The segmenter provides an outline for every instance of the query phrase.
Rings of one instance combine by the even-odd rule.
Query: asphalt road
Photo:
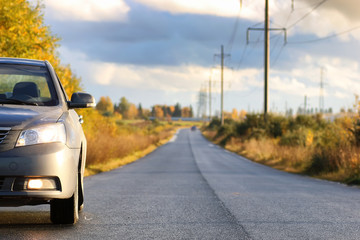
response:
[[[211,144],[202,137],[199,131],[193,132],[186,129],[180,131],[172,141],[136,162],[113,171],[86,178],[85,182],[86,198],[85,207],[76,226],[60,226],[52,225],[49,220],[49,206],[10,208],[0,208],[0,239],[360,239],[360,189],[356,187],[348,187],[340,184],[284,173],[252,162]]]

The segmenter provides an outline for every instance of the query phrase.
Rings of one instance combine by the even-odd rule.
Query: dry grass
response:
[[[86,171],[87,175],[109,170],[131,162],[147,154],[152,151],[158,146],[162,144],[174,134],[175,127],[171,124],[140,120],[128,121],[121,121],[115,117],[103,117],[98,111],[92,110],[84,111],[79,112],[84,116],[85,122],[83,126],[87,141],[87,154]]]
[[[322,150],[324,149],[317,149],[313,146],[283,146],[278,144],[278,140],[266,138],[244,140],[240,138],[232,137],[227,142],[225,146],[226,149],[244,156],[252,160],[275,168],[281,170],[289,172],[309,175],[318,178],[341,182],[351,184],[360,184],[360,148],[353,146],[344,146],[332,149]],[[204,136],[218,144],[222,139],[213,139],[216,135],[216,131],[204,131]]]
[[[87,156],[86,175],[89,175],[105,171],[108,171],[118,167],[132,162],[142,157],[151,152],[159,146],[165,143],[173,134],[175,130],[170,126],[155,127],[149,131],[149,123],[142,128],[139,128],[136,132],[130,133],[124,133],[124,127],[120,127],[119,131],[125,135],[104,133],[95,138],[96,137],[88,137],[87,142],[88,147]]]
[[[85,170],[85,176],[88,176],[96,174],[102,172],[106,172],[133,162],[145,156],[153,151],[159,146],[165,144],[172,137],[170,136],[159,141],[155,144],[148,145],[146,148],[139,151],[136,151],[126,155],[124,157],[114,158],[107,159],[107,161],[103,161],[102,163],[88,164]]]
[[[162,140],[167,138],[172,135],[170,131],[166,131],[160,133],[156,135],[142,135],[138,134],[130,135],[108,136],[104,135],[96,139],[92,138],[88,139],[88,146],[87,161],[88,165],[103,163],[109,159],[114,158],[122,158],[126,156],[135,152],[141,151],[152,145],[156,145]]]
[[[308,165],[311,159],[312,154],[312,150],[308,148],[304,147],[298,147],[282,146],[278,145],[278,141],[274,139],[252,139],[244,141],[239,138],[231,138],[224,147],[229,150],[237,153],[255,161],[284,171],[296,173],[300,173],[304,171]]]

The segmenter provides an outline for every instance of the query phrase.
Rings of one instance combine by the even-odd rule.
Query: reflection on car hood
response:
[[[30,127],[33,125],[43,124],[48,123],[55,122],[59,119],[63,112],[60,107],[28,106],[21,105],[11,106],[4,106],[0,105],[0,127],[10,127],[14,130],[18,129],[19,130]]]

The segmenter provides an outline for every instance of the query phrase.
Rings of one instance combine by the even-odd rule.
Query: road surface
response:
[[[211,144],[202,137],[199,131],[191,131],[186,129],[180,131],[172,141],[134,163],[115,170],[85,178],[86,204],[79,221],[75,226],[60,226],[52,225],[49,220],[49,206],[10,208],[0,208],[0,239],[277,239],[360,239],[360,189],[339,184],[281,172],[250,161]]]

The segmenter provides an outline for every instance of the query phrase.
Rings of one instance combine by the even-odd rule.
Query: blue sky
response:
[[[212,99],[213,113],[220,109],[220,78],[219,69],[220,59],[213,56],[220,52],[220,45],[224,45],[226,52],[232,55],[226,59],[224,109],[230,111],[234,108],[240,110],[263,111],[263,32],[250,32],[250,43],[246,44],[246,31],[248,27],[263,27],[264,13],[264,0],[242,0],[242,9],[238,0],[102,0],[44,0],[46,24],[51,26],[51,31],[62,38],[59,52],[63,64],[70,64],[75,73],[82,78],[84,88],[98,99],[102,96],[110,96],[115,103],[123,96],[136,104],[140,103],[147,108],[155,104],[165,104],[172,105],[178,102],[185,106],[191,104],[196,110],[199,88],[207,88],[209,79],[212,78]],[[303,104],[305,94],[308,98],[308,108],[319,108],[320,69],[324,67],[325,97],[325,108],[331,107],[337,112],[341,107],[350,108],[354,103],[354,94],[360,94],[359,42],[360,36],[360,28],[328,39],[309,43],[300,42],[322,38],[343,32],[360,25],[360,4],[355,0],[270,0],[271,27],[288,28],[288,44],[284,45],[283,36],[280,32],[271,32],[271,61],[269,106],[271,111],[284,112],[286,107],[296,109]]]

